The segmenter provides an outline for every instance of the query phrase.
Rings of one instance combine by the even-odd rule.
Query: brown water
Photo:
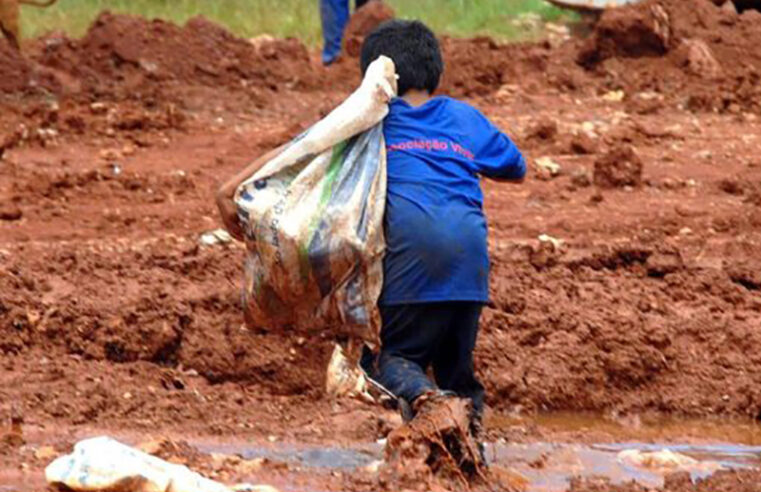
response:
[[[487,423],[489,427],[504,430],[525,426],[539,431],[539,435],[558,436],[558,441],[544,442],[510,443],[503,440],[487,444],[487,457],[490,462],[517,471],[529,480],[528,492],[564,491],[573,476],[607,476],[615,483],[634,480],[654,488],[662,484],[664,475],[673,471],[684,470],[690,472],[694,479],[705,477],[718,469],[731,468],[761,467],[761,425],[746,421],[655,419],[608,419],[586,414],[550,414],[531,417],[491,416]],[[362,467],[382,458],[383,442],[345,447],[325,447],[278,443],[258,446],[248,444],[200,445],[201,450],[243,455],[247,459],[263,457],[307,468],[347,471]],[[694,466],[655,470],[633,465],[619,459],[619,452],[632,449],[646,452],[667,449],[697,460]]]

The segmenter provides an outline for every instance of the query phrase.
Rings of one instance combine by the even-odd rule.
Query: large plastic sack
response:
[[[383,56],[370,65],[360,87],[327,116],[288,144],[284,151],[239,186],[234,196],[249,252],[245,266],[244,306],[248,323],[253,326],[271,329],[303,329],[339,325],[361,334],[368,341],[375,341],[379,324],[376,306],[382,284],[382,258],[384,250],[383,221],[386,193],[386,154],[381,122],[388,112],[388,102],[396,94],[396,77],[393,61]]]
[[[172,464],[123,444],[108,437],[98,437],[81,441],[76,444],[72,454],[63,456],[52,462],[45,470],[46,481],[53,486],[63,486],[75,491],[126,490],[133,492],[232,492],[230,488],[222,484],[206,478],[182,465]]]

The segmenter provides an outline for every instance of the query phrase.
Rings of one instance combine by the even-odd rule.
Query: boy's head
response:
[[[381,55],[385,55],[393,60],[399,78],[397,82],[399,97],[411,89],[426,90],[429,94],[434,92],[438,85],[443,69],[443,63],[439,44],[433,32],[420,21],[390,20],[382,24],[366,37],[362,46],[360,58],[361,68],[363,75],[370,64]]]

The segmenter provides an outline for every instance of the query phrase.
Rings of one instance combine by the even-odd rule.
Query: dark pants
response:
[[[340,56],[343,33],[350,16],[350,9],[349,0],[320,0],[320,11],[322,26],[324,44],[322,54],[322,60],[324,64],[330,64]],[[355,8],[359,8],[365,4],[367,0],[355,0]]]
[[[474,413],[478,418],[482,415],[484,400],[484,388],[475,376],[473,362],[473,352],[476,341],[482,304],[473,302],[442,302],[430,303],[380,306],[382,322],[381,337],[381,351],[377,359],[376,376],[378,382],[394,395],[411,403],[425,392],[437,389],[448,390],[473,401]],[[436,384],[428,378],[425,371],[431,366]]]

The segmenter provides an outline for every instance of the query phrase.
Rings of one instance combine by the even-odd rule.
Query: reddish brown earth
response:
[[[24,427],[49,437],[61,450],[92,429],[113,433],[235,436],[316,442],[370,441],[391,431],[390,415],[362,402],[331,402],[322,392],[325,368],[335,340],[329,333],[278,333],[245,329],[239,307],[242,245],[199,246],[199,234],[220,227],[212,198],[216,184],[256,156],[291,137],[336,105],[359,80],[354,58],[325,69],[296,39],[250,43],[201,18],[182,26],[105,13],[81,40],[54,33],[26,44],[22,58],[0,43],[0,346],[0,422],[6,422],[12,407],[23,415]],[[761,13],[730,14],[706,0],[647,0],[629,17],[622,11],[604,15],[590,39],[503,45],[488,39],[443,39],[446,70],[441,92],[471,101],[514,138],[531,161],[546,155],[561,166],[559,174],[535,173],[520,187],[484,182],[492,259],[492,301],[483,318],[476,360],[494,410],[517,412],[576,410],[618,415],[657,414],[761,418],[761,144],[759,92]],[[610,177],[630,173],[632,166],[617,166],[630,148],[642,166],[635,180],[596,180],[598,167]],[[17,445],[0,443],[0,455],[18,465]],[[556,246],[536,239],[543,233],[563,241]],[[344,481],[331,478],[324,487],[335,491]],[[38,471],[44,460],[29,462]]]
[[[761,471],[721,471],[706,479],[693,482],[687,473],[678,474],[667,476],[663,487],[656,489],[661,492],[757,492],[761,487]],[[646,492],[652,489],[633,483],[622,485],[613,485],[605,480],[580,480],[572,482],[570,490],[574,492]]]

